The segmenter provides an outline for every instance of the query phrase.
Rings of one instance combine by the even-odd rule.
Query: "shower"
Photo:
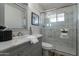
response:
[[[42,25],[42,32],[41,32],[44,36],[43,41],[50,43],[54,46],[53,48],[59,51],[72,55],[78,55],[78,32],[77,34],[78,30],[78,26],[77,28],[78,23],[78,19],[77,14],[78,16],[78,10],[77,12],[78,8],[77,10],[78,6],[79,5],[75,4],[70,6],[69,6],[57,9],[44,12],[41,13]]]

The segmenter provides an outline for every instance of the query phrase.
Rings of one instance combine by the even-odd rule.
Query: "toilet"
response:
[[[49,43],[45,42],[42,42],[43,54],[45,56],[49,56],[48,50],[49,51],[53,49],[53,45]]]

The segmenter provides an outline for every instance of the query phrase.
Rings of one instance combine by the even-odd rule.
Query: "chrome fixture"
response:
[[[31,36],[32,34],[32,28],[30,26],[29,33]]]
[[[18,32],[17,35],[18,36],[22,36],[24,34],[22,32]]]

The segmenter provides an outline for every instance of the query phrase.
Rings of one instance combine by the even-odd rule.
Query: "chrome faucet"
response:
[[[32,28],[30,26],[29,33],[31,36],[32,34]]]
[[[22,36],[24,34],[22,32],[18,32],[17,35],[18,36]]]

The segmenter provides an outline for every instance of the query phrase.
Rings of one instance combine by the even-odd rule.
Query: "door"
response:
[[[56,50],[64,52],[69,54],[76,55],[76,47],[77,49],[76,44],[76,19],[77,21],[76,13],[77,15],[76,7],[77,9],[76,5],[71,5],[73,6],[65,7],[60,9],[54,10],[56,11],[51,11],[43,13],[42,14],[44,17],[41,18],[44,20],[43,26],[44,25],[42,28],[42,30],[44,37],[44,41],[45,41],[52,44],[53,45],[53,49],[57,49]]]

